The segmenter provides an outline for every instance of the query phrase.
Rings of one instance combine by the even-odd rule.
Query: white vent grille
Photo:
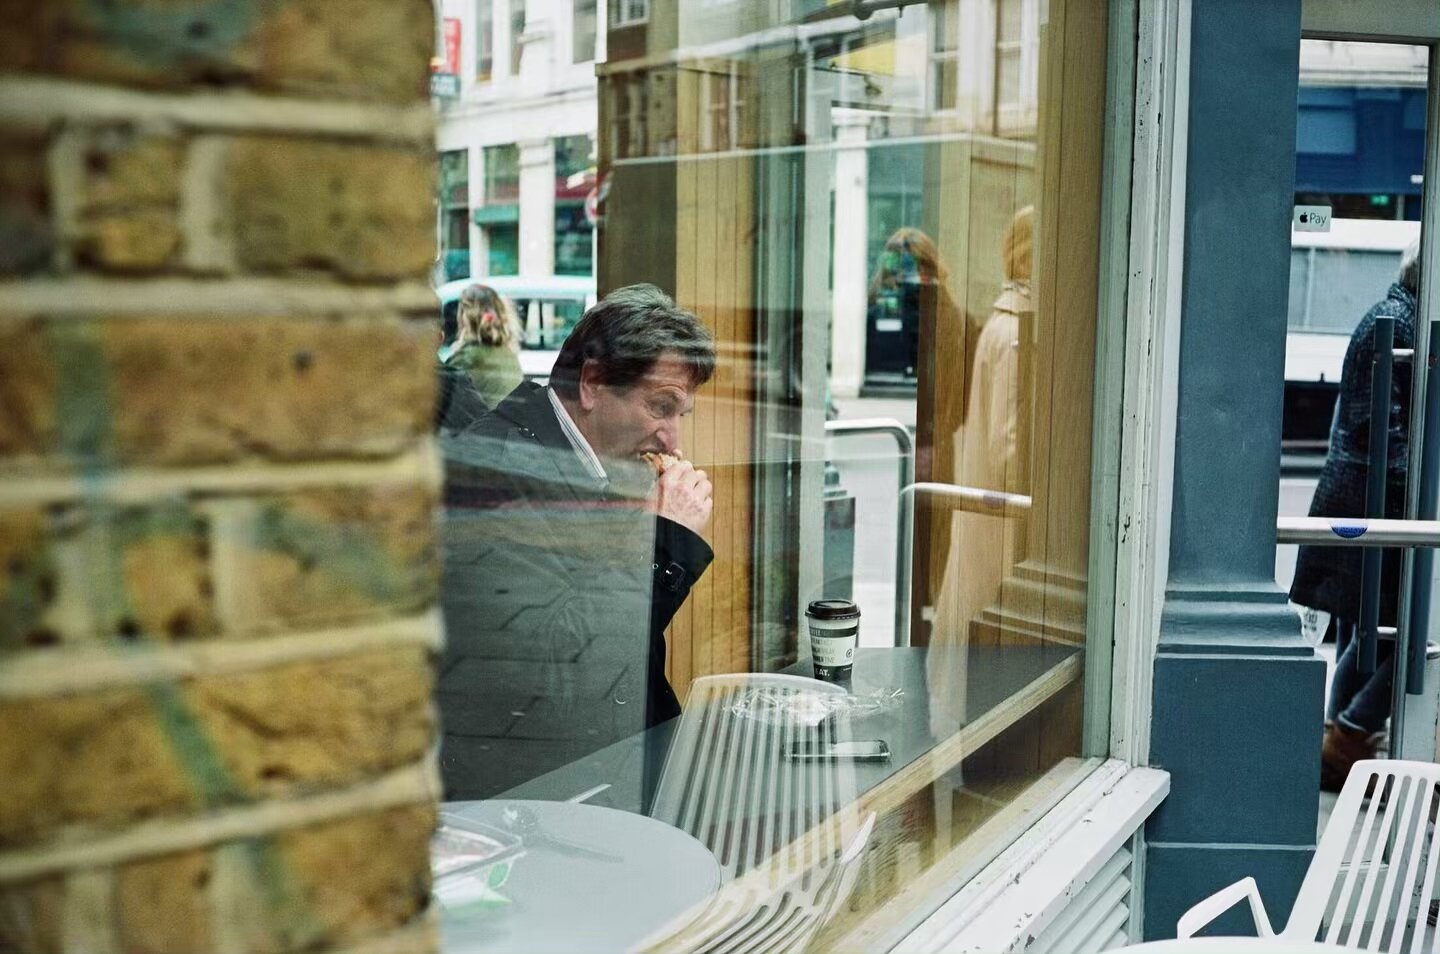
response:
[[[1123,947],[1129,940],[1128,931],[1132,908],[1132,855],[1127,849],[1121,847],[1024,950],[1036,954],[1088,954]]]

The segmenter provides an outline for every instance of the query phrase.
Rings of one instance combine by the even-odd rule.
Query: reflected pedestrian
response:
[[[1002,237],[1000,250],[1005,281],[976,344],[975,361],[970,377],[968,406],[955,448],[953,471],[961,486],[1009,494],[1026,489],[1021,411],[1024,383],[1020,378],[1021,335],[1035,313],[1030,290],[1033,253],[1033,206],[1016,212]],[[928,670],[932,692],[932,732],[953,732],[965,719],[967,657],[971,627],[998,598],[1003,580],[1019,560],[1020,521],[1002,515],[959,512],[949,515],[953,545],[946,551],[943,580],[936,602]]]
[[[522,382],[523,376],[518,357],[520,334],[519,323],[505,299],[491,288],[481,284],[471,284],[462,291],[458,305],[456,339],[439,353],[443,364],[466,371],[487,407],[494,408]]]

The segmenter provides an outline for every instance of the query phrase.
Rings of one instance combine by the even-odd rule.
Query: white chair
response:
[[[710,848],[720,863],[724,883],[708,905],[641,946],[655,950],[739,954],[743,952],[800,952],[848,898],[875,819],[873,812],[861,820],[854,764],[845,760],[808,762],[786,759],[786,751],[796,742],[826,743],[843,736],[847,721],[843,716],[822,718],[824,697],[845,695],[842,687],[807,678],[775,674],[740,674],[702,677],[693,682],[658,785],[652,816],[686,831]],[[738,711],[754,701],[757,691],[776,704],[769,713]],[[806,703],[821,702],[806,715]]]
[[[1437,805],[1436,789],[1440,782],[1440,765],[1396,760],[1358,761],[1351,770],[1310,865],[1285,928],[1277,935],[1273,930],[1253,878],[1247,876],[1192,907],[1178,920],[1177,937],[1188,938],[1242,899],[1249,901],[1259,936],[1311,941],[1373,951],[1440,951],[1440,937],[1426,920],[1435,896],[1438,853],[1435,849],[1432,818]],[[1432,935],[1429,946],[1425,945],[1427,931]]]

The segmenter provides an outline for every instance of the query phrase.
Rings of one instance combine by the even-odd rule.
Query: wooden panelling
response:
[[[927,210],[942,257],[950,266],[949,290],[965,314],[964,334],[923,340],[919,407],[922,462],[928,449],[933,479],[1032,496],[1029,516],[952,515],[934,504],[918,510],[914,632],[926,632],[918,616],[926,603],[934,607],[931,647],[952,649],[945,663],[931,667],[932,706],[938,714],[963,707],[966,648],[1009,643],[1055,644],[1056,657],[1084,638],[1101,199],[1106,14],[1104,0],[1053,0],[1040,35],[1038,124],[1030,143],[967,135],[931,148],[942,158],[926,184],[935,198]],[[972,756],[973,767],[982,774],[1040,770],[1078,749],[1082,702],[1078,692],[1033,717],[1001,747]],[[1032,268],[1029,277],[1029,308],[1007,316],[1002,297],[1005,234],[1033,206]],[[1014,328],[1009,362],[999,361],[999,330]],[[977,351],[977,341],[988,321],[1009,322],[994,329]],[[965,402],[954,401],[956,385],[967,389]],[[1014,447],[1005,453],[1007,417]]]
[[[750,382],[754,372],[753,249],[753,157],[731,153],[738,130],[719,120],[714,109],[731,101],[733,64],[706,62],[707,70],[690,63],[675,70],[677,120],[675,289],[676,302],[698,314],[715,335],[719,359],[713,380],[699,392],[694,412],[684,428],[683,449],[697,467],[706,471],[714,487],[714,513],[707,537],[715,552],[715,560],[668,631],[668,675],[682,702],[691,680],[699,675],[751,670],[750,651],[753,426]]]

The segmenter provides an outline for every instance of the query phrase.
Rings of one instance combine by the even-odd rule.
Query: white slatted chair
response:
[[[812,728],[799,719],[754,718],[735,714],[735,705],[759,688],[787,700],[802,694],[844,695],[844,688],[807,678],[775,674],[741,674],[703,677],[693,683],[658,785],[652,816],[690,833],[715,853],[725,882],[709,904],[643,944],[641,948],[721,954],[800,952],[850,895],[874,821],[873,813],[862,820],[857,805],[858,791],[854,765],[849,761],[797,762],[784,757],[794,741],[829,742],[842,735],[847,720],[833,717]]]
[[[1286,926],[1277,936],[1273,931],[1253,878],[1244,878],[1189,909],[1177,924],[1177,937],[1186,939],[1244,898],[1249,901],[1259,936],[1314,941],[1372,951],[1440,952],[1440,935],[1426,920],[1435,896],[1440,851],[1436,850],[1432,817],[1437,806],[1440,765],[1397,760],[1357,761],[1348,776],[1301,887]]]

